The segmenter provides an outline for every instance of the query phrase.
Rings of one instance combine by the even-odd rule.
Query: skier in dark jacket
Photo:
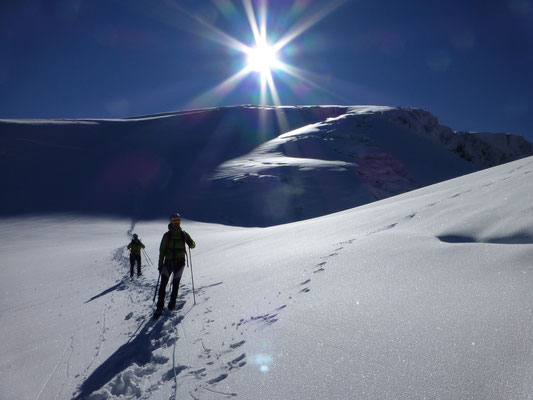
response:
[[[154,318],[160,316],[163,310],[164,306],[166,287],[170,279],[170,276],[173,275],[172,289],[168,309],[172,311],[175,307],[181,277],[185,267],[186,245],[190,248],[195,248],[195,243],[188,233],[182,230],[180,225],[181,219],[180,214],[175,214],[170,217],[169,231],[164,234],[160,246],[160,250],[158,266],[161,276],[161,282],[158,295],[157,309]]]
[[[141,249],[145,249],[145,245],[139,239],[137,234],[133,234],[132,240],[127,247],[130,251],[130,277],[134,277],[134,266],[136,262],[138,266],[137,269],[137,276],[142,276],[141,269]]]

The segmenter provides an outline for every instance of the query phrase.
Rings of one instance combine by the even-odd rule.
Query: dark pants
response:
[[[137,261],[138,266],[137,269],[137,275],[141,275],[141,254],[136,254],[130,253],[130,276],[132,277],[134,274],[134,266]]]
[[[173,260],[166,263],[165,264],[161,272],[161,281],[159,290],[158,295],[157,310],[161,311],[164,307],[165,296],[166,292],[166,287],[169,281],[171,276],[173,276],[173,280],[171,293],[170,300],[168,305],[169,309],[173,309],[175,306],[181,277],[185,264],[185,259],[176,259],[178,260]]]

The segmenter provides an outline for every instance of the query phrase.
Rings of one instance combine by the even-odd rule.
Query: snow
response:
[[[269,226],[312,218],[355,207],[533,154],[533,145],[518,136],[456,132],[439,124],[437,119],[427,111],[403,107],[365,106],[340,106],[272,107],[240,106],[214,109],[195,110],[116,120],[18,120],[0,120],[0,186],[5,189],[1,200],[0,215],[4,217],[69,212],[81,215],[105,215],[114,217],[144,219],[164,218],[176,209],[193,220],[243,226]],[[285,121],[280,128],[278,120]]]
[[[150,319],[157,269],[144,261],[143,276],[130,279],[126,247],[132,232],[138,233],[152,262],[158,259],[158,246],[167,224],[166,220],[134,222],[130,219],[80,216],[75,214],[4,217],[0,224],[0,250],[3,276],[0,285],[2,355],[0,359],[0,391],[5,399],[218,399],[223,398],[264,399],[313,399],[529,398],[533,387],[532,257],[533,253],[533,161],[530,157],[337,213],[303,221],[264,228],[236,227],[184,220],[182,224],[198,244],[192,252],[196,305],[193,300],[190,269],[185,271],[180,292],[179,310],[156,321]]]
[[[3,190],[0,200],[0,338],[0,398],[13,400],[110,399],[313,399],[530,398],[533,387],[532,335],[533,156],[484,170],[480,169],[533,154],[533,145],[514,135],[453,132],[426,111],[403,107],[361,106],[241,107],[195,110],[116,120],[0,120],[0,184]],[[182,280],[177,310],[152,321],[159,243],[167,228],[167,215],[177,211],[184,215],[183,226],[197,244]],[[130,278],[127,245],[135,232],[146,246],[142,277]],[[280,128],[277,121],[281,112],[288,126]]]

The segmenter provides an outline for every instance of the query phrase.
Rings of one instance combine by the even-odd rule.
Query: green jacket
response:
[[[145,246],[141,241],[137,239],[133,239],[127,247],[131,252],[132,254],[139,255],[141,254],[141,248],[145,248]]]
[[[164,234],[160,245],[159,260],[159,265],[163,265],[165,261],[180,259],[185,259],[185,243],[191,248],[195,248],[195,243],[188,233],[184,231],[180,228],[176,229],[171,229],[171,225],[169,223],[169,231]]]

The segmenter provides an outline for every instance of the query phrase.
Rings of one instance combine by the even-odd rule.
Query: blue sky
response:
[[[262,3],[266,8],[266,30],[269,43],[273,44],[298,28],[298,34],[277,52],[277,58],[286,65],[297,68],[298,74],[273,68],[271,74],[278,98],[268,94],[261,100],[268,104],[369,104],[418,107],[432,112],[444,124],[456,130],[501,131],[521,134],[533,142],[533,0],[397,1],[386,0],[362,1],[277,0],[265,2],[251,1],[255,17],[260,19]],[[223,88],[220,84],[247,66],[247,55],[228,44],[228,36],[253,48],[254,38],[243,0],[6,0],[0,6],[0,118],[104,118],[143,115],[191,108],[260,103],[260,75],[255,71],[245,74],[235,87]]]

